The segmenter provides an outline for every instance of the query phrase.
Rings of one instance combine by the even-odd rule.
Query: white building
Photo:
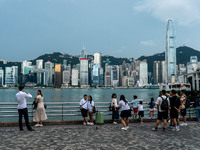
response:
[[[141,86],[149,84],[148,83],[148,66],[146,61],[142,61],[144,62],[141,62],[139,66],[140,70],[139,75],[139,82]]]
[[[80,85],[88,85],[88,74],[89,76],[88,71],[88,59],[86,58],[80,58]]]
[[[72,74],[71,79],[72,77],[71,81],[71,85],[74,86],[78,86],[78,69],[73,68],[72,70]]]
[[[18,85],[18,66],[14,66],[10,67],[6,67],[5,70],[5,85],[8,86],[14,86]]]
[[[65,70],[64,72],[63,70],[63,84],[68,84],[69,86],[70,82],[70,75],[71,77],[70,72],[69,70]]]
[[[166,67],[166,61],[161,61],[161,83],[166,84],[167,82],[167,73],[166,70],[167,72]]]
[[[198,62],[191,62],[187,63],[187,71],[188,75],[190,73],[196,72],[198,68]]]
[[[98,64],[98,66],[100,69],[102,65],[101,62],[101,53],[94,53],[94,64]]]
[[[106,66],[105,69],[104,82],[105,87],[106,86],[110,86],[111,84],[111,77],[110,70],[111,72],[110,67],[111,66]]]
[[[4,76],[4,70],[0,69],[0,86],[3,86]]]
[[[21,72],[23,75],[28,74],[29,74],[29,71],[33,69],[32,62],[28,61],[27,62],[26,60],[22,62],[21,67]]]
[[[53,85],[53,75],[54,71],[53,70],[54,64],[49,61],[48,61],[46,62],[45,63],[45,85]]]
[[[41,59],[37,60],[36,61],[36,69],[43,69],[43,60]]]

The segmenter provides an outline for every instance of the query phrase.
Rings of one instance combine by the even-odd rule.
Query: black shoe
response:
[[[152,131],[158,131],[158,129],[154,127],[153,129],[152,127]]]
[[[20,129],[20,131],[25,131],[22,129]]]
[[[166,132],[166,129],[161,130],[164,132]]]
[[[36,131],[34,129],[30,129],[27,131]]]

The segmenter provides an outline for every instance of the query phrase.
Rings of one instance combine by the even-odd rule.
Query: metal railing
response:
[[[72,119],[72,117],[79,117],[81,116],[80,107],[78,102],[48,102],[46,103],[47,107],[46,111],[48,118],[53,116],[52,120],[75,120],[78,118]],[[6,103],[0,103],[0,121],[4,121],[5,120],[4,118],[18,118],[17,103],[8,103],[4,102]],[[112,114],[112,113],[109,109],[110,102],[95,102],[95,106],[98,112],[104,112],[104,116],[111,116]],[[191,105],[191,107],[187,109],[187,116],[190,118],[192,118],[196,116],[196,110]],[[33,117],[34,115],[34,111],[36,111],[32,109],[32,103],[27,103],[28,107],[29,117]],[[144,107],[144,114],[145,116],[149,115],[149,106],[145,104]],[[157,111],[155,111],[155,116],[157,115]],[[12,119],[6,119],[9,120],[14,120]],[[57,118],[60,117],[59,119]]]

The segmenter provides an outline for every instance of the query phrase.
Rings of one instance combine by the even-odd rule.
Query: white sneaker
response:
[[[90,123],[91,126],[95,125],[93,124],[95,123]]]
[[[127,128],[126,127],[122,127],[121,130],[123,130],[127,131]]]
[[[40,125],[41,124],[36,124],[35,127],[39,127]]]
[[[178,129],[177,127],[176,131],[180,131],[179,127]]]
[[[172,131],[176,131],[176,128],[173,128]]]
[[[87,121],[87,125],[90,125],[89,121],[88,123]]]
[[[181,123],[180,126],[184,126],[184,123]]]
[[[125,127],[128,129],[129,129],[129,126]]]
[[[84,121],[83,124],[83,125],[87,125]]]
[[[112,123],[116,125],[118,123],[115,121]]]
[[[43,124],[40,124],[40,127],[43,127]]]
[[[184,122],[184,126],[187,126],[189,124],[185,123]]]

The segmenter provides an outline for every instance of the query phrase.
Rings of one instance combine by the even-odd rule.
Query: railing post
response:
[[[62,122],[63,120],[63,103],[62,105]]]

